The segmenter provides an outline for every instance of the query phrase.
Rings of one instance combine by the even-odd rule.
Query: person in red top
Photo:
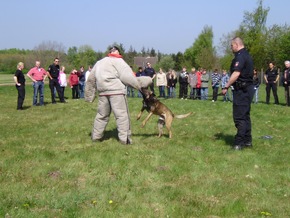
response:
[[[72,90],[72,98],[75,99],[79,99],[79,75],[77,70],[75,69],[74,68],[71,72],[70,77],[69,75],[69,80],[70,86]]]
[[[35,63],[35,67],[31,68],[27,74],[27,75],[33,82],[33,87],[34,91],[33,98],[33,106],[35,106],[37,105],[38,93],[39,95],[39,104],[40,106],[44,106],[44,81],[47,76],[47,71],[40,67],[41,63],[40,61],[36,61]]]
[[[201,97],[201,77],[202,73],[201,72],[203,71],[199,70],[196,72],[197,82],[196,87],[197,95],[197,99],[199,99],[200,101]]]

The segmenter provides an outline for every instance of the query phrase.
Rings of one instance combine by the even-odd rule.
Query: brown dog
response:
[[[153,93],[147,89],[143,88],[142,87],[141,92],[143,96],[143,105],[137,117],[137,120],[139,120],[142,114],[145,109],[149,112],[149,114],[142,123],[142,127],[144,127],[152,115],[152,114],[159,115],[158,126],[159,133],[158,137],[161,137],[163,132],[162,130],[164,125],[165,125],[167,129],[169,134],[169,138],[172,138],[172,133],[171,128],[172,122],[174,117],[180,119],[185,118],[192,114],[192,112],[186,113],[188,114],[178,115],[174,115],[170,109],[165,105],[159,101]]]

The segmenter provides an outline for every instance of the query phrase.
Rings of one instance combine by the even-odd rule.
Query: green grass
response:
[[[14,74],[0,74],[0,85],[3,85],[14,84],[14,78],[13,80]]]
[[[116,127],[113,115],[105,132],[105,140],[101,143],[92,143],[89,135],[96,112],[97,100],[92,104],[79,100],[71,100],[71,89],[66,90],[68,104],[50,104],[49,87],[45,87],[46,107],[32,107],[32,86],[28,83],[26,87],[25,111],[16,111],[17,92],[14,86],[0,86],[0,132],[1,136],[0,141],[1,154],[0,163],[0,217],[9,217],[265,217],[271,215],[275,217],[290,217],[290,164],[289,159],[290,149],[289,126],[290,108],[284,106],[283,89],[279,88],[280,105],[253,104],[251,116],[253,124],[253,149],[234,151],[230,148],[236,131],[232,119],[232,103],[223,103],[220,98],[218,102],[171,99],[162,101],[177,114],[193,111],[193,115],[183,120],[175,119],[173,123],[173,139],[168,139],[167,130],[162,138],[157,138],[157,116],[153,116],[143,129],[140,122],[135,119],[142,105],[139,98],[129,98],[129,102],[134,145],[125,146],[118,143]],[[270,135],[274,138],[270,140],[261,139],[262,135]],[[264,87],[260,87],[261,99],[265,99]],[[141,119],[145,118],[146,112]]]

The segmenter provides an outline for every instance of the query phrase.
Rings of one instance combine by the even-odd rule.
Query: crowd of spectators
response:
[[[184,66],[179,73],[170,68],[167,73],[161,68],[156,72],[149,62],[145,67],[139,67],[135,73],[131,65],[132,72],[136,77],[145,76],[150,76],[153,81],[152,85],[148,88],[159,98],[178,98],[182,100],[210,100],[215,103],[219,99],[224,102],[231,102],[233,98],[232,92],[227,92],[225,96],[221,94],[230,77],[229,73],[224,69],[220,71],[214,68],[213,72],[209,72],[204,68],[198,68],[192,67],[189,73]],[[36,61],[35,67],[31,68],[27,74],[33,83],[33,93],[32,106],[44,106],[44,83],[46,78],[49,78],[49,86],[51,90],[51,95],[52,103],[56,103],[55,98],[59,98],[61,103],[66,103],[65,98],[65,89],[67,85],[71,88],[72,99],[84,98],[84,94],[86,81],[92,69],[89,65],[87,71],[82,65],[78,71],[75,67],[66,77],[65,67],[59,65],[59,61],[57,57],[53,64],[49,66],[48,70],[41,68],[40,61]],[[281,79],[273,62],[269,62],[269,67],[264,74],[263,78],[266,86],[265,92],[266,96],[265,103],[269,105],[270,101],[271,89],[274,97],[274,104],[279,104],[278,90],[278,83],[281,82],[285,89],[285,96],[286,106],[290,105],[289,95],[290,77],[290,62],[285,60],[285,67]],[[261,78],[255,68],[253,75],[253,80],[255,92],[253,103],[257,104],[259,101],[259,91],[261,82]],[[127,90],[127,97],[135,97],[142,98],[141,93],[128,85]],[[20,100],[17,109],[23,109],[22,105],[25,97],[24,84],[22,81],[23,88],[18,97]],[[15,80],[20,75],[18,66]],[[18,91],[20,86],[16,84]],[[153,86],[157,87],[156,91]],[[230,90],[234,90],[232,86]]]

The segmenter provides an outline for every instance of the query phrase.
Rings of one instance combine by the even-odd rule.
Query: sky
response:
[[[176,1],[154,0],[140,1],[132,0],[112,1],[88,0],[12,0],[7,1],[1,0],[0,5],[1,9],[0,18],[0,50],[13,48],[24,49],[33,49],[42,43],[49,42],[56,42],[64,46],[66,50],[71,47],[76,46],[89,45],[96,51],[105,52],[108,46],[114,43],[122,43],[127,51],[131,46],[139,53],[143,47],[147,50],[153,48],[157,51],[167,54],[183,52],[192,45],[205,26],[211,26],[214,34],[214,46],[219,46],[220,40],[223,36],[237,29],[242,22],[245,11],[252,12],[258,7],[258,2],[254,0],[180,0]],[[290,24],[290,18],[289,14],[290,6],[290,0],[263,0],[264,8],[270,7],[267,19],[267,26]]]

